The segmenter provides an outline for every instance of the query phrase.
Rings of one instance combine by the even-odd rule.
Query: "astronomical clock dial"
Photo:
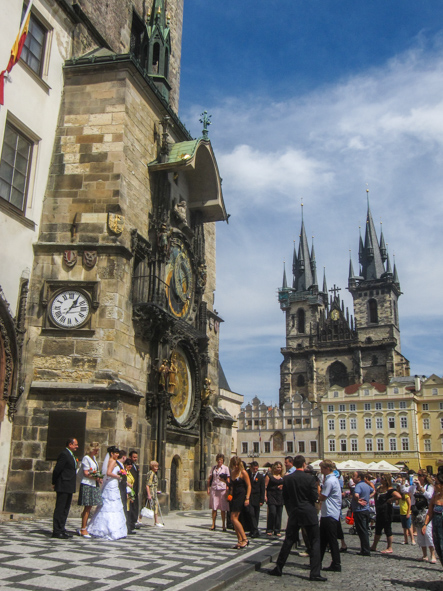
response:
[[[195,285],[191,262],[188,252],[182,241],[176,240],[171,243],[171,254],[166,269],[166,292],[169,308],[172,314],[177,317],[186,318],[191,311]]]
[[[176,421],[180,424],[185,423],[191,412],[193,405],[193,391],[192,376],[186,354],[179,348],[175,350],[172,358],[173,360],[175,375],[175,386],[174,391],[171,395],[170,402],[172,413]],[[171,369],[169,375],[171,381]]]
[[[338,320],[340,315],[339,316],[339,311],[336,309],[334,309],[331,313],[331,317],[333,321],[337,321]]]
[[[49,307],[49,317],[53,324],[60,328],[76,329],[82,327],[89,319],[91,312],[91,306],[89,298],[84,291],[73,289],[63,289],[54,296]]]

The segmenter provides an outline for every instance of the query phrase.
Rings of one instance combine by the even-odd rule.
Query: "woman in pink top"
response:
[[[217,454],[216,459],[217,464],[212,469],[208,479],[207,492],[210,495],[209,506],[212,511],[212,527],[209,529],[212,531],[216,529],[216,522],[217,510],[221,510],[222,524],[223,531],[226,531],[226,513],[229,509],[229,504],[227,498],[227,486],[229,483],[229,477],[230,475],[228,467],[224,463],[224,454]]]

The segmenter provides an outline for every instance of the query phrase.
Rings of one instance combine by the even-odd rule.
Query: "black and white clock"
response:
[[[56,327],[60,328],[75,329],[83,327],[89,320],[91,313],[91,301],[89,296],[85,291],[78,289],[65,288],[57,292],[51,300],[49,307],[49,319]]]

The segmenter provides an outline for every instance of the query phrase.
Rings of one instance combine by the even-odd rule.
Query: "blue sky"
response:
[[[231,388],[249,401],[256,395],[267,403],[278,401],[280,349],[285,343],[284,317],[277,302],[277,290],[281,285],[284,259],[290,275],[293,241],[298,241],[301,220],[300,203],[303,198],[306,232],[314,238],[319,276],[325,265],[328,285],[339,284],[346,305],[352,310],[352,301],[346,290],[350,251],[357,270],[358,227],[364,224],[366,212],[366,182],[369,186],[371,207],[376,226],[381,220],[390,255],[395,256],[403,294],[399,300],[402,352],[411,360],[411,373],[443,375],[442,299],[443,285],[442,235],[443,203],[443,2],[399,0],[362,2],[339,0],[224,0],[185,0],[181,79],[180,116],[195,137],[200,135],[199,114],[205,109],[213,115],[210,135],[219,165],[230,223],[217,225],[217,287],[214,306],[225,321],[221,328],[220,358]]]

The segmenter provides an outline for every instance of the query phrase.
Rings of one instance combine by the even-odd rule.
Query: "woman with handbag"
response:
[[[224,463],[224,454],[217,454],[216,459],[216,464],[212,469],[208,479],[207,489],[207,493],[210,497],[209,502],[209,508],[212,509],[212,525],[210,529],[213,532],[216,528],[216,521],[217,511],[220,509],[222,521],[222,530],[226,532],[226,513],[229,509],[229,504],[227,498],[227,491],[230,481],[230,475],[228,467]]]

